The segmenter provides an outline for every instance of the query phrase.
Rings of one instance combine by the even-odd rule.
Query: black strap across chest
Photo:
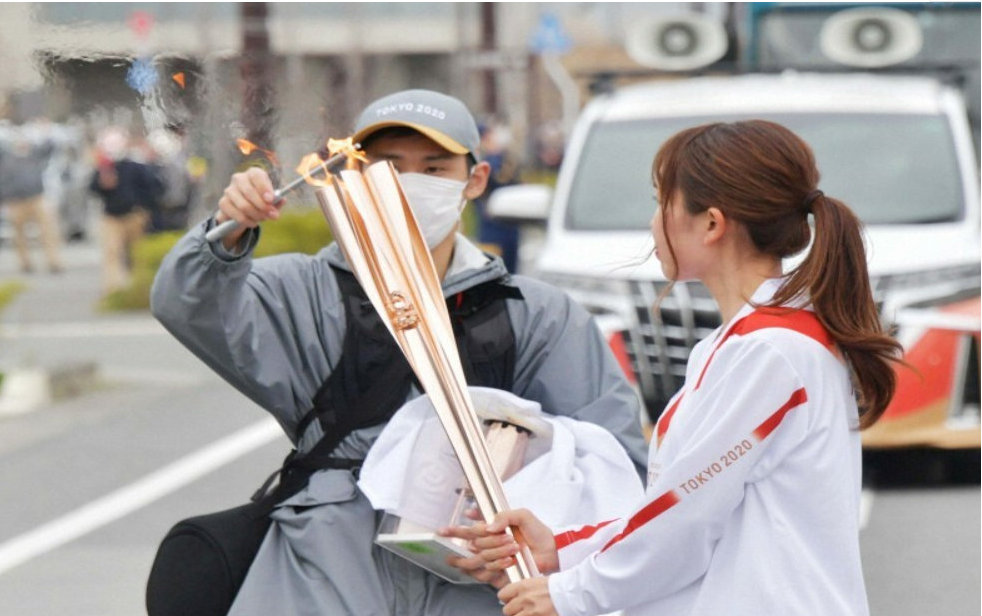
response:
[[[323,468],[347,468],[357,466],[358,462],[331,457],[333,450],[353,431],[386,422],[404,403],[415,380],[411,367],[354,276],[345,270],[332,267],[344,302],[346,327],[340,360],[314,396],[313,406],[298,425],[296,438],[301,438],[311,422],[318,421],[325,435],[308,453],[291,452],[279,473],[280,485],[271,495],[267,493],[274,474],[253,498],[269,498],[278,503],[303,488],[312,473]],[[515,338],[507,310],[506,299],[524,299],[519,289],[507,284],[507,277],[480,284],[447,298],[447,306],[463,368],[469,385],[491,387],[510,391],[513,383],[515,356]]]

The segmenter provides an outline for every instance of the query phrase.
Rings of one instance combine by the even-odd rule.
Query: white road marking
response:
[[[861,493],[860,510],[860,517],[859,522],[860,526],[860,530],[865,529],[868,525],[871,514],[873,503],[873,492],[868,489],[863,489]]]
[[[65,322],[14,324],[0,325],[0,338],[14,339],[61,338],[93,338],[131,336],[170,335],[163,326],[153,319],[140,319],[136,320],[122,320],[79,322]]]
[[[279,426],[271,417],[229,435],[152,473],[133,483],[85,505],[72,512],[0,544],[0,575],[15,567],[123,517],[184,486],[220,467],[274,440],[283,434]]]
[[[215,379],[214,373],[208,371],[203,364],[198,370],[175,370],[147,368],[119,365],[104,365],[99,365],[99,374],[106,380],[114,383],[123,382],[139,382],[143,384],[170,385],[190,385],[203,383]]]

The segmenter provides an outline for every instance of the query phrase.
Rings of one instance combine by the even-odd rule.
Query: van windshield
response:
[[[803,138],[813,149],[822,178],[818,185],[825,193],[846,202],[866,224],[917,224],[953,221],[962,218],[964,207],[960,174],[949,127],[942,115],[882,114],[770,114],[765,118],[783,124]],[[685,128],[713,121],[732,121],[751,118],[730,116],[718,118],[696,117],[597,122],[588,135],[571,190],[566,226],[575,230],[630,230],[647,228],[655,207],[651,177],[651,161],[664,139]]]

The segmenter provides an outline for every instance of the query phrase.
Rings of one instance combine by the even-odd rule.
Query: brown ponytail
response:
[[[802,263],[789,273],[787,280],[770,304],[777,306],[805,296],[851,366],[858,395],[861,428],[869,427],[883,414],[895,390],[896,378],[892,364],[899,358],[901,345],[883,330],[871,291],[860,221],[844,203],[817,190],[819,175],[810,147],[789,129],[771,122],[756,120],[740,122],[711,124],[688,129],[667,140],[654,159],[653,174],[661,206],[667,208],[676,192],[681,192],[686,209],[694,215],[714,206],[746,227],[757,250],[782,259],[804,251],[812,235],[807,216],[812,213],[815,222],[813,246]]]
[[[900,354],[900,344],[884,332],[872,295],[861,231],[861,223],[847,206],[837,199],[823,196],[814,201],[815,237],[811,250],[803,262],[791,272],[789,279],[775,297],[773,303],[780,304],[807,293],[819,318],[828,330],[851,365],[857,386],[861,416],[860,428],[869,427],[883,414],[893,395],[896,385],[896,376],[891,363]]]

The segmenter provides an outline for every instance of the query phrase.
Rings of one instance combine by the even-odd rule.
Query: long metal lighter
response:
[[[273,194],[273,204],[278,205],[287,195],[306,183],[313,177],[321,173],[329,173],[332,168],[344,163],[347,158],[347,152],[340,152],[330,157],[321,164],[312,168],[306,176],[302,175],[296,178],[289,183],[275,190]],[[220,240],[239,227],[240,223],[234,220],[227,220],[214,227],[205,234],[206,241],[213,241]]]

